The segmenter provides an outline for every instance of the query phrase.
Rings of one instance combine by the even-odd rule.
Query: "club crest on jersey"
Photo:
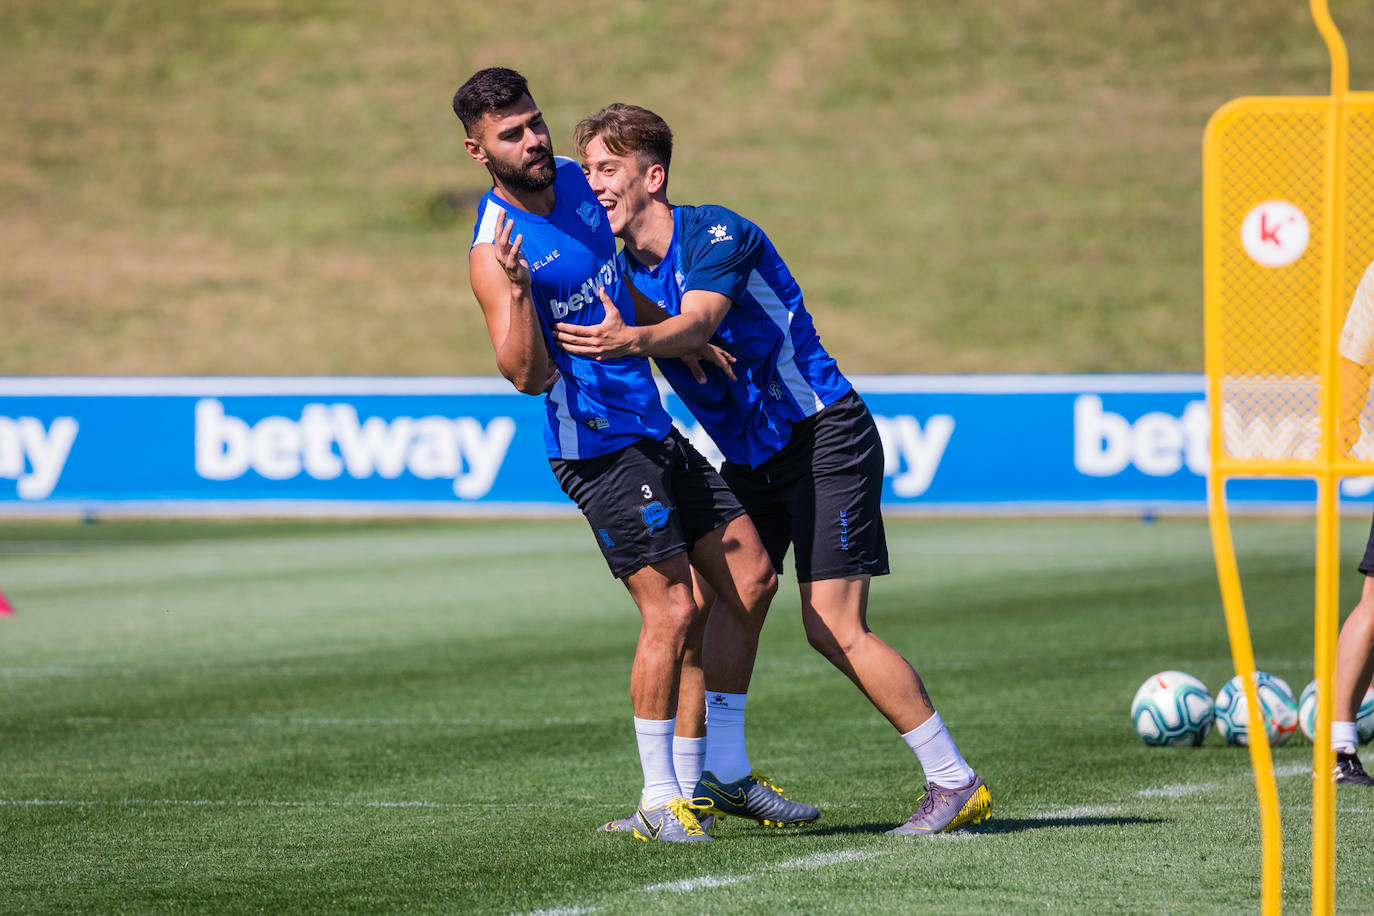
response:
[[[769,396],[776,400],[781,400],[783,396],[782,386],[775,380],[769,382],[766,389]]]
[[[666,526],[670,512],[661,502],[655,501],[641,508],[642,519],[650,531],[658,530]]]
[[[593,229],[597,228],[601,219],[602,207],[598,204],[588,201],[579,205],[576,212],[587,226]]]
[[[708,233],[712,236],[711,243],[713,245],[720,242],[733,240],[733,236],[729,234],[729,231],[724,224],[716,224],[708,229]]]

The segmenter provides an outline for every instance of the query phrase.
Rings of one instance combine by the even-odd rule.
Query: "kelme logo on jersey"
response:
[[[661,502],[655,501],[641,508],[642,519],[650,531],[658,530],[666,526],[671,510],[665,506]]]
[[[712,237],[711,244],[713,245],[720,242],[733,240],[733,236],[728,234],[729,231],[725,225],[720,224],[710,227],[707,231]]]
[[[570,313],[579,311],[585,306],[599,302],[597,291],[613,283],[617,275],[614,257],[603,264],[595,275],[583,282],[577,292],[573,293],[566,302],[555,299],[550,300],[549,306],[553,319],[560,320]]]
[[[577,213],[587,226],[594,229],[598,226],[601,218],[602,208],[599,204],[588,201],[578,206]]]

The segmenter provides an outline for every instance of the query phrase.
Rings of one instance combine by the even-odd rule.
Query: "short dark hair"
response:
[[[463,124],[468,136],[472,136],[473,128],[487,113],[511,106],[529,94],[527,79],[515,70],[502,67],[491,67],[476,72],[460,88],[453,97],[453,110]]]
[[[659,164],[666,170],[670,165],[673,141],[671,129],[661,117],[646,108],[622,103],[613,103],[595,114],[581,120],[576,126],[574,133],[575,146],[579,156],[585,156],[586,147],[592,139],[599,138],[610,152],[620,156],[635,155],[652,164]]]

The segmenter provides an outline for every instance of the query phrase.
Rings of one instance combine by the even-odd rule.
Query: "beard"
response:
[[[556,176],[556,164],[553,159],[551,150],[545,148],[534,152],[531,158],[536,159],[547,156],[548,160],[542,167],[534,167],[527,165],[515,166],[495,158],[489,158],[488,163],[493,175],[503,183],[514,190],[525,192],[536,192],[544,190],[552,185]]]

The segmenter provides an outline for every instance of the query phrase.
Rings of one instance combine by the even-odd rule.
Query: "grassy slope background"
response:
[[[29,3],[0,0],[0,373],[490,373],[485,330],[467,289],[465,258],[472,202],[485,189],[485,173],[465,158],[448,98],[470,71],[499,62],[525,71],[554,128],[556,148],[569,154],[572,123],[610,100],[634,101],[662,112],[678,133],[675,200],[724,202],[763,224],[798,273],[830,347],[850,371],[1198,370],[1201,364],[1200,139],[1208,114],[1236,95],[1325,92],[1328,58],[1301,2],[1158,4],[1048,0],[932,5],[880,0],[725,3],[612,2],[496,4],[418,0],[394,8],[360,0],[258,0]],[[1371,85],[1369,2],[1337,2],[1331,5],[1352,49],[1354,87]],[[459,200],[456,212],[433,214],[437,194]]]

